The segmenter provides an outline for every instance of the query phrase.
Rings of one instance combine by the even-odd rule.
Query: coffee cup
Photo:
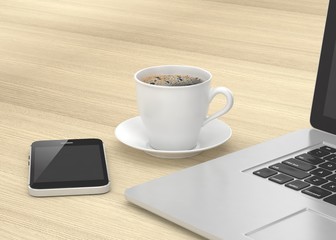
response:
[[[198,67],[178,65],[164,65],[162,66],[155,66],[143,69],[135,73],[134,77],[136,82],[137,100],[138,108],[142,122],[149,140],[149,147],[157,150],[174,151],[181,151],[190,150],[196,147],[201,128],[213,120],[228,112],[233,107],[233,94],[228,88],[224,87],[211,88],[210,86],[212,77],[211,73]],[[144,79],[153,78],[161,78],[167,76],[178,76],[178,78],[184,77],[201,80],[188,85],[157,85],[153,82],[145,82]],[[215,96],[220,94],[226,97],[226,104],[218,111],[208,116],[207,117],[209,105]]]

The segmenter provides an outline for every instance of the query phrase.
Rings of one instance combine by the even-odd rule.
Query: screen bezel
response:
[[[109,182],[107,170],[106,159],[104,151],[103,142],[99,139],[69,139],[65,140],[55,140],[37,141],[31,144],[30,168],[30,175],[29,184],[31,188],[36,189],[45,189],[66,188],[74,188],[93,187],[106,186]],[[34,181],[34,170],[37,163],[35,155],[35,151],[36,147],[42,147],[51,146],[59,147],[63,145],[68,145],[69,147],[74,146],[82,146],[95,145],[99,147],[100,155],[100,163],[103,170],[103,174],[102,179],[93,179],[78,181],[65,181],[51,182],[53,181],[40,183]]]
[[[336,0],[330,0],[329,5],[325,27],[323,41],[321,50],[319,66],[317,76],[313,101],[310,120],[311,125],[315,128],[324,131],[334,134],[336,134],[336,119],[331,118],[324,115],[324,107],[326,103],[326,99],[329,80],[333,58],[334,51],[336,39],[336,26],[335,22],[336,18]]]

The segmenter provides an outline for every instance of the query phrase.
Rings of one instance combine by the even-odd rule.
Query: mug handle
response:
[[[225,96],[226,98],[226,104],[223,108],[211,115],[206,117],[205,122],[204,120],[203,126],[215,119],[226,113],[232,108],[233,104],[233,95],[231,91],[227,88],[223,87],[216,87],[218,88],[214,88],[210,89],[209,98],[209,103],[213,100],[216,95],[221,94]]]

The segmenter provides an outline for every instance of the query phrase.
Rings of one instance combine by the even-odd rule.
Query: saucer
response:
[[[225,123],[217,119],[214,120],[205,125],[201,130],[198,141],[197,145],[194,149],[188,150],[168,151],[170,150],[160,150],[154,149],[150,147],[148,138],[145,133],[145,129],[142,122],[140,116],[138,116],[127,120],[121,123],[116,127],[115,132],[117,139],[126,145],[136,149],[141,150],[145,152],[150,155],[161,158],[185,158],[197,155],[203,151],[216,147],[222,144],[228,140],[232,136],[232,131],[230,127]]]

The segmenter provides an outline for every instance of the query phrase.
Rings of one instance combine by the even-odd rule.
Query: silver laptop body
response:
[[[336,38],[336,0],[330,0],[315,90],[311,116],[312,129],[300,130],[275,139],[180,171],[164,177],[127,189],[125,193],[127,200],[209,239],[243,240],[247,239],[262,240],[335,240],[336,235],[336,58],[335,42]]]

